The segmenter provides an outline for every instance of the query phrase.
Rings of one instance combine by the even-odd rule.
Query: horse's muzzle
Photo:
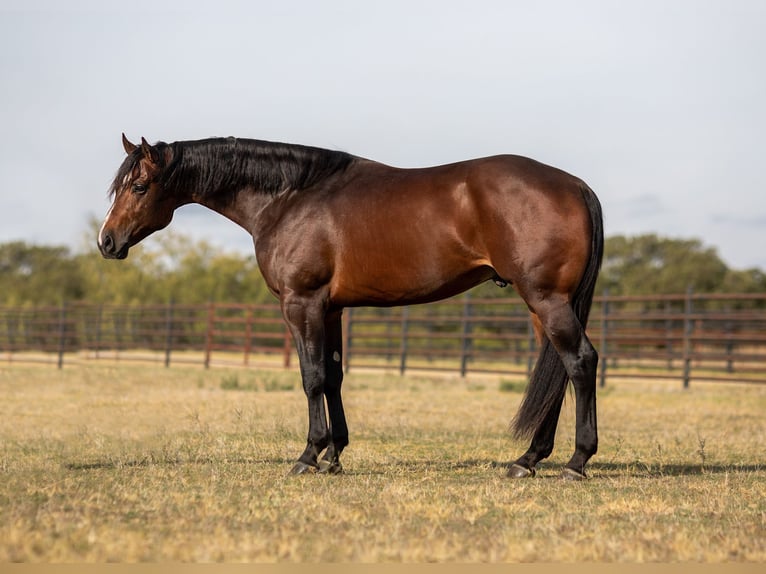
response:
[[[103,257],[107,259],[124,259],[128,256],[129,246],[127,242],[125,242],[119,247],[111,234],[108,233],[99,238],[98,247]]]

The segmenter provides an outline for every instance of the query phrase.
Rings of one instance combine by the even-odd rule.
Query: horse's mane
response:
[[[153,144],[163,162],[169,147],[171,160],[163,167],[163,181],[164,186],[194,191],[203,198],[249,186],[258,191],[274,194],[287,189],[300,190],[305,189],[336,173],[343,171],[355,160],[355,156],[342,152],[300,145],[229,137],[168,143],[160,142]],[[131,173],[142,157],[140,146],[127,157],[119,169],[110,189],[112,195],[121,187],[126,176]]]

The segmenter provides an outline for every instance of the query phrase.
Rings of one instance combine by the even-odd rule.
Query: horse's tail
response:
[[[568,376],[559,355],[547,337],[543,335],[542,348],[524,398],[512,423],[513,434],[517,438],[529,438],[535,434],[555,405],[560,405],[566,391]],[[595,194],[586,184],[582,183],[581,188],[584,200],[590,215],[592,228],[590,257],[580,282],[572,297],[571,305],[584,330],[587,324],[599,270],[602,262],[604,244],[602,211],[600,203]]]

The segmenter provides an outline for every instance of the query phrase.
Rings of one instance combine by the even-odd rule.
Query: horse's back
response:
[[[328,199],[326,207],[331,218],[335,247],[333,291],[343,304],[397,304],[433,300],[454,294],[494,277],[525,287],[526,279],[536,272],[542,282],[561,284],[561,277],[551,276],[554,271],[564,273],[564,289],[572,289],[581,272],[579,261],[587,258],[589,250],[589,217],[582,200],[582,181],[563,171],[522,156],[502,155],[419,169],[401,169],[370,162],[358,166],[359,172],[350,175],[347,187]],[[552,270],[541,275],[540,269]]]

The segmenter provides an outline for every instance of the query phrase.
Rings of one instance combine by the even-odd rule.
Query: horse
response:
[[[133,144],[122,134],[125,157],[108,192],[113,201],[98,233],[97,244],[103,258],[125,259],[130,248],[152,233],[170,225],[175,209],[189,203],[198,203],[230,219],[252,235],[257,263],[270,292],[277,297],[299,358],[301,378],[308,405],[307,445],[289,473],[341,473],[340,455],[350,441],[342,400],[342,310],[354,306],[393,306],[425,303],[447,298],[489,280],[502,287],[512,285],[528,307],[541,352],[510,428],[517,439],[531,440],[528,450],[507,468],[507,477],[518,478],[534,477],[537,463],[551,455],[562,403],[570,380],[574,389],[576,429],[574,454],[561,471],[562,478],[577,480],[588,478],[584,467],[597,450],[596,378],[598,354],[585,332],[603,252],[602,205],[586,182],[561,170],[522,156],[501,155],[424,168],[402,169],[339,151],[307,146],[229,137],[186,141]]]

